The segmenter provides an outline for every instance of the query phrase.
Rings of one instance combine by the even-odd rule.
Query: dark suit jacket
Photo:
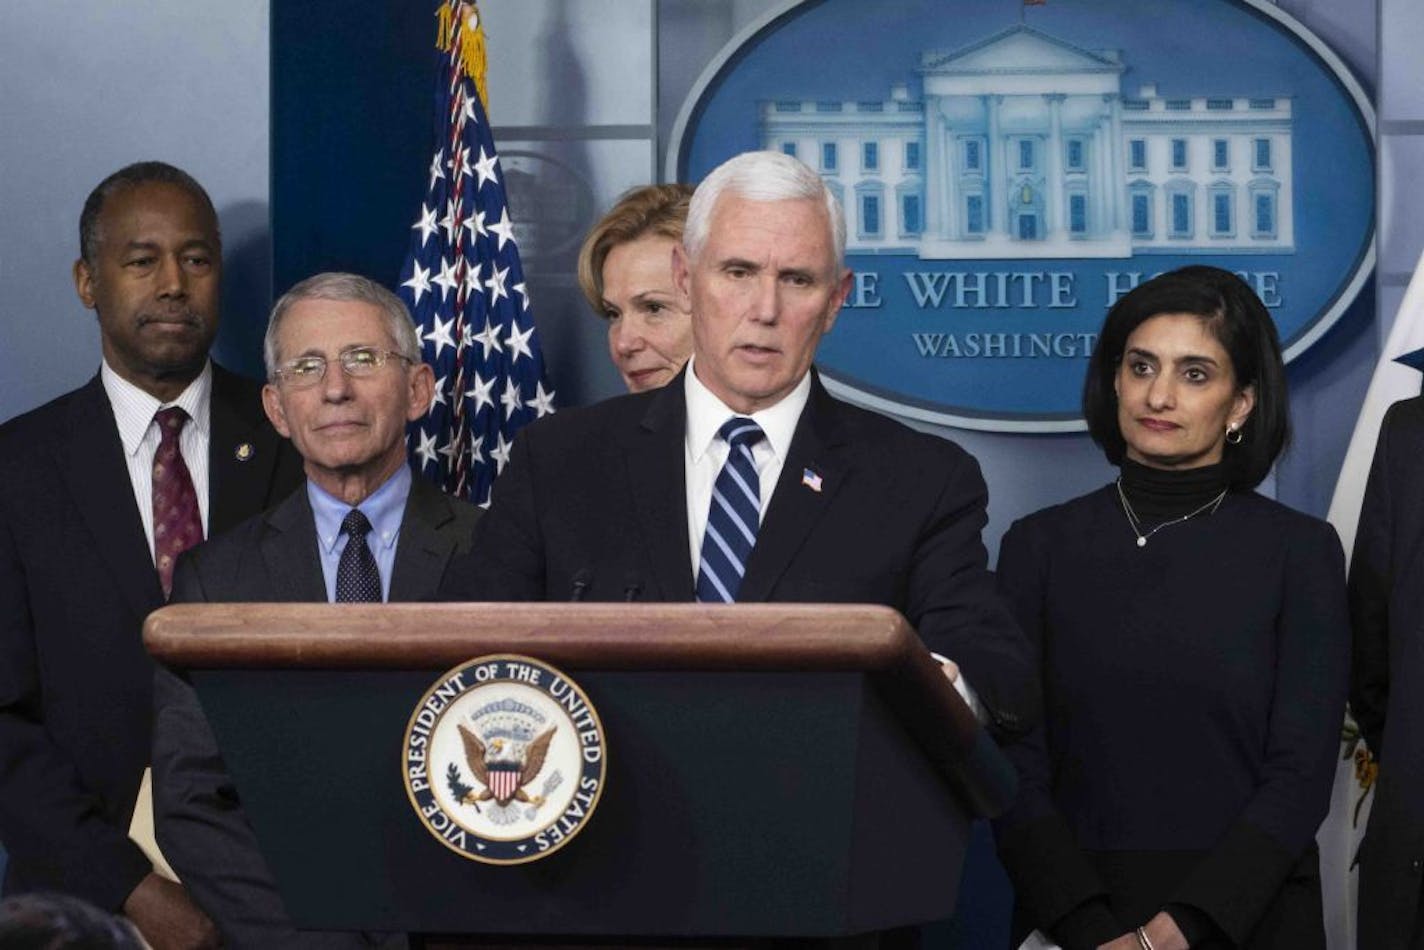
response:
[[[1038,700],[1035,669],[1027,643],[994,590],[980,533],[986,521],[987,492],[976,461],[958,446],[833,399],[815,378],[749,561],[738,599],[750,602],[877,603],[900,609],[930,648],[958,661],[1001,732],[1017,732],[1033,721]],[[568,600],[579,579],[587,600],[687,601],[694,597],[684,472],[685,397],[682,376],[661,390],[615,398],[588,408],[561,412],[531,425],[517,437],[509,464],[494,486],[493,505],[476,530],[475,551],[456,581],[470,600]],[[819,492],[802,483],[807,469],[822,476]]]
[[[1408,947],[1419,907],[1424,851],[1424,398],[1418,397],[1392,405],[1382,426],[1360,516],[1349,581],[1354,643],[1350,705],[1366,740],[1381,762],[1374,802],[1360,856],[1359,947],[1383,950]]]
[[[141,622],[164,599],[138,513],[110,403],[97,375],[87,385],[0,426],[0,776],[0,838],[10,855],[5,891],[51,889],[76,894],[108,910],[117,910],[152,865],[126,836],[143,768],[149,759],[153,666],[140,641]],[[211,405],[209,533],[218,533],[285,495],[301,478],[300,460],[268,424],[261,409],[257,385],[214,367]],[[236,449],[245,443],[253,449],[240,461]]]
[[[192,688],[165,669],[156,673],[153,766],[155,824],[160,847],[194,899],[214,920],[230,947],[364,946],[361,935],[298,933],[291,924],[219,753],[215,739]],[[177,563],[172,599],[176,602],[325,602],[326,596],[312,511],[304,485],[274,509],[186,553]],[[420,477],[414,478],[402,520],[390,590],[391,601],[433,600],[453,554],[467,549],[480,509],[446,495]]]

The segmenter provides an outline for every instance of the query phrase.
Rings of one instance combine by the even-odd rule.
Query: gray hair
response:
[[[840,204],[822,179],[820,175],[795,158],[777,151],[754,151],[740,154],[728,160],[709,173],[697,187],[692,197],[683,236],[684,248],[690,258],[695,258],[705,245],[709,232],[712,213],[719,198],[728,192],[744,199],[759,202],[790,200],[818,200],[824,203],[830,225],[837,268],[843,266],[846,235],[844,214]]]
[[[277,337],[281,323],[289,310],[297,303],[306,300],[322,300],[356,302],[370,304],[380,309],[386,320],[386,328],[399,353],[414,365],[422,363],[421,344],[414,322],[405,305],[394,293],[373,280],[356,274],[339,272],[328,272],[315,275],[297,283],[275,303],[270,316],[264,340],[264,363],[269,380],[274,378],[278,362]]]

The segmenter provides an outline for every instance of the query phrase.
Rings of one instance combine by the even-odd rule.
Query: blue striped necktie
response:
[[[760,519],[760,500],[759,479],[751,447],[765,436],[763,432],[751,418],[734,416],[720,428],[717,435],[729,444],[728,456],[714,484],[702,549],[696,591],[698,602],[728,603],[736,600],[749,556],[754,546]]]

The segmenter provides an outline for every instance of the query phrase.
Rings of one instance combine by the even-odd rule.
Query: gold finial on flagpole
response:
[[[489,109],[486,81],[487,58],[485,36],[481,18],[476,4],[470,0],[448,0],[437,11],[438,23],[437,47],[446,53],[455,50],[463,71],[473,82],[487,113]]]

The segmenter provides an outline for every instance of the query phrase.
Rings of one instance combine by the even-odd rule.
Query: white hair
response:
[[[421,343],[412,318],[404,303],[394,293],[371,279],[355,274],[339,272],[328,272],[315,275],[296,284],[276,302],[270,316],[264,340],[264,361],[269,380],[274,379],[278,361],[277,338],[280,324],[291,307],[300,301],[313,299],[367,303],[380,309],[385,319],[388,332],[399,353],[414,365],[422,363]]]
[[[796,158],[777,151],[754,151],[740,154],[728,160],[709,173],[697,187],[691,199],[683,237],[684,248],[690,259],[697,257],[707,240],[713,211],[719,198],[726,192],[756,202],[792,200],[819,200],[824,204],[830,226],[837,268],[843,266],[846,235],[844,214],[840,204],[819,175]]]

